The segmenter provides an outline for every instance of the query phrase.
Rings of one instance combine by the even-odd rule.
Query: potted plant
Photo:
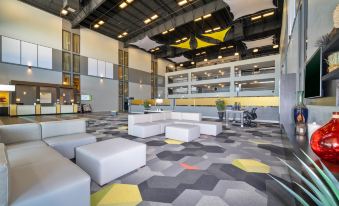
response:
[[[144,108],[145,110],[149,110],[151,106],[151,105],[148,100],[144,100],[144,104],[143,102]]]
[[[216,101],[216,105],[218,112],[220,122],[221,121],[223,120],[225,111],[225,104],[224,100],[220,99],[217,99]]]

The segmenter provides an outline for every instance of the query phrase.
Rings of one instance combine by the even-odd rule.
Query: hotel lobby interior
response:
[[[339,0],[91,0],[0,0],[0,206],[190,206],[339,206]]]

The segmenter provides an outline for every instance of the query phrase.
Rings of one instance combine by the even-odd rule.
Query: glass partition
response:
[[[168,88],[168,93],[169,95],[182,94],[188,94],[188,87],[186,86],[182,87],[172,87]]]
[[[75,90],[71,89],[60,88],[60,104],[65,105],[72,105],[70,104],[74,103],[74,91]]]
[[[17,85],[16,86],[15,96],[15,101],[17,104],[24,105],[35,105],[33,104],[37,102],[37,87],[35,86]]]
[[[226,83],[211,84],[205,85],[195,85],[191,87],[191,92],[192,94],[203,93],[212,93],[229,92],[230,90],[230,83],[228,82],[224,82]]]
[[[243,65],[239,66],[235,66],[235,75],[236,77],[245,76],[255,75],[264,74],[268,74],[275,73],[275,62],[273,61],[268,61],[266,62],[262,62],[254,64]]]
[[[168,83],[180,83],[187,82],[188,80],[188,74],[180,74],[176,75],[170,76],[168,78]]]
[[[193,72],[191,77],[192,81],[210,80],[211,79],[229,78],[230,76],[230,68],[221,68],[219,69],[209,70],[207,71]]]
[[[236,81],[235,84],[235,91],[239,90],[240,91],[254,91],[271,90],[275,90],[275,79],[271,78],[272,79],[253,80],[243,81]]]

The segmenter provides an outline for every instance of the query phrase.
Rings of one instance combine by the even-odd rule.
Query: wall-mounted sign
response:
[[[81,101],[91,101],[92,99],[92,95],[81,95]]]
[[[15,85],[4,85],[0,84],[0,91],[5,91],[10,92],[15,91]]]

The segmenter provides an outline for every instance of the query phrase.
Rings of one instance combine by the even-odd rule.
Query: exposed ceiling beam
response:
[[[160,25],[154,27],[142,33],[138,34],[138,30],[134,32],[136,34],[130,33],[129,36],[134,36],[126,42],[126,46],[128,44],[136,41],[143,38],[146,35],[150,37],[154,36],[173,27],[177,27],[192,21],[197,18],[214,12],[222,9],[226,7],[228,5],[221,0],[217,0],[210,3],[206,4],[191,11],[185,13],[181,15],[176,16]]]
[[[86,6],[83,7],[79,12],[76,17],[72,20],[71,25],[72,23],[72,28],[76,27],[87,17],[101,5],[107,0],[89,0],[89,1]]]

